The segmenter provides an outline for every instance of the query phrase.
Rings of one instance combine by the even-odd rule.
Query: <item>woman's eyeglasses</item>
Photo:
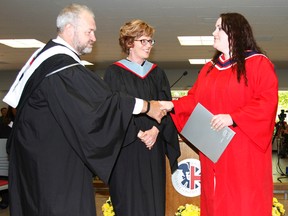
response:
[[[151,39],[150,40],[144,39],[140,39],[142,40],[133,40],[136,41],[140,41],[143,46],[147,45],[148,42],[152,47],[155,43],[155,40]]]

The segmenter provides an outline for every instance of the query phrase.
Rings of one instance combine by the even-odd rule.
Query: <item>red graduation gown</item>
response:
[[[255,54],[246,59],[246,65],[248,84],[246,86],[243,78],[239,84],[236,77],[236,72],[232,70],[231,65],[220,57],[220,62],[224,63],[228,63],[228,66],[216,66],[207,74],[207,70],[211,66],[211,62],[207,63],[200,72],[197,80],[187,95],[174,102],[174,114],[171,115],[176,126],[180,133],[190,114],[198,102],[202,103],[204,106],[214,114],[230,114],[237,126],[231,128],[237,133],[217,163],[214,163],[204,155],[200,153],[201,169],[201,216],[229,216],[233,215],[242,216],[252,215],[271,216],[273,190],[272,169],[272,146],[271,139],[273,134],[278,98],[278,81],[272,63],[263,55]]]

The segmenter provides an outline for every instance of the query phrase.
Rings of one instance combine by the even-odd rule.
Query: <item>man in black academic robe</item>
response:
[[[73,48],[70,39],[75,39],[69,31],[73,28],[74,34],[81,34],[76,31],[82,31],[81,27],[76,28],[68,23],[58,38],[49,42],[44,48],[36,52],[27,68],[19,73],[19,84],[17,79],[4,100],[17,106],[17,113],[12,132],[7,144],[10,159],[9,164],[9,172],[10,212],[11,216],[92,216],[96,215],[94,192],[92,182],[92,178],[95,174],[107,183],[124,138],[125,132],[135,107],[135,98],[112,92],[101,78],[81,65],[79,57]],[[35,70],[25,84],[19,102],[14,103],[17,94],[13,95],[13,90],[21,85],[21,81],[36,63]],[[91,12],[78,5],[72,5],[72,11],[80,9],[77,25],[81,21],[90,21],[94,27]],[[90,37],[96,41],[93,31]],[[86,22],[80,26],[85,26]]]
[[[68,62],[76,62],[68,56],[60,54],[52,57],[45,61],[34,73],[27,84],[17,109],[18,111],[13,134],[9,142],[10,166],[9,178],[12,183],[9,187],[11,198],[12,213],[19,210],[28,216],[45,215],[54,215],[53,211],[47,213],[47,209],[69,216],[76,215],[92,215],[90,211],[95,212],[94,192],[92,182],[93,173],[98,175],[107,182],[110,170],[121,146],[122,134],[125,134],[125,127],[129,122],[134,105],[134,98],[122,97],[117,94],[113,94],[100,78],[81,65],[75,66],[52,75],[41,80],[50,69],[56,65],[57,67]]]

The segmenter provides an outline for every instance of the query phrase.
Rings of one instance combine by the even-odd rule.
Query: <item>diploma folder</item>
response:
[[[235,132],[227,126],[219,131],[211,129],[210,121],[213,116],[213,114],[207,110],[204,106],[198,103],[190,116],[181,133],[184,137],[200,151],[204,154],[215,163],[216,163],[232,139],[235,134]]]

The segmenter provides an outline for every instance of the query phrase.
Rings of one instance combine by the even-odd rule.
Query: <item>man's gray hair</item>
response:
[[[69,5],[63,9],[62,10],[59,14],[56,21],[57,31],[58,33],[62,32],[64,28],[67,24],[71,24],[73,25],[77,24],[78,19],[80,14],[85,11],[89,13],[94,17],[95,17],[93,11],[89,9],[86,5],[72,4]]]

